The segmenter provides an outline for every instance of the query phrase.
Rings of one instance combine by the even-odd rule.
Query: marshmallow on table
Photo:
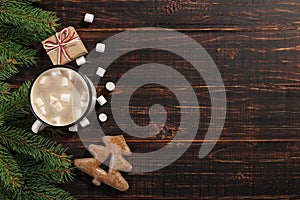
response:
[[[53,96],[50,96],[50,104],[54,104],[58,99]]]
[[[45,85],[46,83],[47,77],[43,76],[43,78],[42,76],[39,82],[41,85]]]
[[[77,132],[78,130],[78,124],[76,124],[73,126],[68,128],[69,131],[72,132]]]
[[[98,118],[99,118],[100,121],[103,122],[107,121],[108,118],[106,114],[102,113],[101,113]]]
[[[41,98],[37,98],[39,99],[35,99],[37,100],[35,101],[38,107],[40,107],[44,105],[44,103]]]
[[[70,102],[71,96],[70,94],[61,94],[60,100],[63,102],[68,103]]]
[[[40,106],[40,110],[42,114],[42,115],[46,115],[47,114],[45,106],[41,107]]]
[[[113,91],[115,88],[115,84],[112,82],[107,82],[106,85],[106,89],[109,91]]]
[[[80,122],[81,127],[85,127],[89,125],[90,125],[90,123],[88,119],[86,118],[85,118],[81,121]]]
[[[76,59],[76,63],[78,66],[82,65],[86,63],[86,60],[84,56],[82,56]]]
[[[102,53],[105,51],[105,44],[101,43],[97,43],[96,47],[96,51]]]
[[[58,112],[61,112],[64,108],[60,102],[58,102],[53,105],[54,109]]]
[[[101,95],[101,96],[97,98],[98,103],[102,106],[106,103],[107,103],[107,101],[103,95]]]
[[[69,81],[68,78],[64,77],[62,80],[62,86],[68,86],[69,85]]]
[[[94,19],[94,15],[89,13],[86,13],[84,17],[84,21],[90,23],[92,23]]]
[[[103,77],[106,71],[106,70],[100,67],[98,67],[96,74],[101,77]]]

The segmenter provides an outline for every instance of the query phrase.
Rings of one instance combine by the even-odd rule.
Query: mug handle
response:
[[[48,126],[39,120],[36,120],[33,124],[31,130],[35,133],[37,133],[43,130],[43,129],[47,127]]]

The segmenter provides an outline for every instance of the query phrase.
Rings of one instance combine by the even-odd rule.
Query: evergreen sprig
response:
[[[36,62],[36,50],[25,47],[22,45],[12,41],[0,41],[0,80],[2,81],[10,77],[14,74],[18,72],[17,66],[24,66],[28,67],[35,64]]]
[[[12,41],[4,41],[0,43],[0,66],[11,64],[25,66],[31,66],[35,64],[36,58],[36,50],[24,47],[24,46]]]
[[[1,100],[6,100],[8,99],[8,95],[11,94],[10,91],[10,85],[6,83],[0,82],[0,95],[3,95],[1,96],[0,97],[3,97],[3,99],[0,99]]]
[[[18,73],[19,71],[18,69],[14,64],[6,62],[6,63],[3,64],[5,65],[0,65],[0,81],[3,81],[9,78],[14,74]],[[0,59],[1,61],[1,56]]]
[[[8,122],[13,121],[17,118],[23,117],[24,115],[28,114],[29,106],[28,92],[31,84],[28,80],[17,90],[13,92],[8,97],[6,94],[6,99],[2,100],[2,104],[0,106],[0,121],[1,123],[1,119]],[[8,86],[8,84],[5,85]]]
[[[17,73],[20,66],[29,67],[36,64],[37,56],[32,44],[45,39],[56,31],[58,19],[54,14],[42,10],[42,9],[34,7],[32,3],[38,0],[0,0],[0,200],[57,200],[70,200],[74,198],[66,191],[58,187],[57,184],[62,184],[72,179],[71,157],[65,154],[67,149],[49,138],[55,136],[53,129],[49,129],[40,134],[33,133],[30,129],[33,119],[29,117],[29,101],[28,94],[30,87],[30,81],[26,82],[18,89],[12,90],[6,79]]]
[[[63,155],[66,149],[64,149],[61,145],[57,145],[56,142],[50,140],[28,131],[12,127],[0,127],[0,144],[2,144],[16,152],[22,154],[26,154],[36,159],[36,160],[40,160],[44,162],[48,165],[52,167],[62,166],[67,165],[71,164],[67,162],[69,157]]]
[[[52,180],[56,180],[53,183],[65,183],[68,181],[72,180],[72,172],[71,174],[72,169],[70,169],[69,165],[63,166],[57,166],[53,167],[44,162],[37,163],[34,159],[30,160],[27,160],[24,164],[24,168],[29,170],[25,172],[29,177],[35,177],[34,179],[30,178],[35,181],[33,182],[48,182],[52,184]]]
[[[2,189],[8,192],[2,192],[5,195],[9,194],[13,195],[6,199],[60,199],[61,195],[58,194],[64,194],[64,198],[68,199],[72,199],[69,193],[66,192],[49,184],[65,183],[67,181],[72,179],[71,166],[71,158],[63,153],[67,150],[59,144],[40,135],[35,134],[30,131],[15,127],[5,126],[11,119],[11,117],[0,119],[2,124],[0,127],[0,184],[4,186],[0,188],[0,194]],[[18,104],[21,107],[29,103],[26,101],[16,101],[10,105],[13,107]],[[25,88],[12,93],[15,94],[19,92],[24,95],[29,92]],[[25,185],[31,185],[36,184],[34,187],[28,187]],[[39,196],[29,196],[32,195],[36,195],[38,194],[43,194]],[[6,110],[5,108],[0,114],[3,114]],[[42,187],[42,189],[37,187],[38,186]]]
[[[23,183],[23,174],[20,168],[11,152],[4,146],[0,144],[0,174],[1,174],[0,178],[2,185],[3,183],[3,188],[10,191],[14,191],[17,189],[15,188],[20,188]]]
[[[1,0],[0,7],[0,19],[3,23],[7,24],[11,24],[17,27],[21,27],[31,33],[39,33],[41,37],[43,37],[56,31],[57,23],[58,19],[51,13],[35,7],[29,4],[31,2],[26,1],[12,0]]]
[[[24,187],[23,194],[22,192],[23,199],[38,200],[74,200],[74,198],[70,196],[70,194],[64,190],[56,187],[50,184],[31,183],[30,185]]]

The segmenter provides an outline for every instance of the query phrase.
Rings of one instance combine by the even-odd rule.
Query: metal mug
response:
[[[62,65],[57,65],[47,69],[36,78],[31,86],[29,95],[30,101],[30,105],[32,112],[37,119],[32,126],[32,131],[37,133],[48,126],[66,127],[75,125],[81,121],[90,114],[95,107],[96,99],[96,90],[93,84],[89,78],[73,67]]]

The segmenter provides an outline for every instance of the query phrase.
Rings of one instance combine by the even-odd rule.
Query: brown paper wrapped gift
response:
[[[43,41],[42,42],[43,46],[46,50],[47,53],[51,60],[54,65],[62,65],[67,63],[79,57],[88,53],[86,49],[79,36],[74,28],[74,27],[69,26],[71,27],[64,28],[62,31],[58,32],[54,35]]]

